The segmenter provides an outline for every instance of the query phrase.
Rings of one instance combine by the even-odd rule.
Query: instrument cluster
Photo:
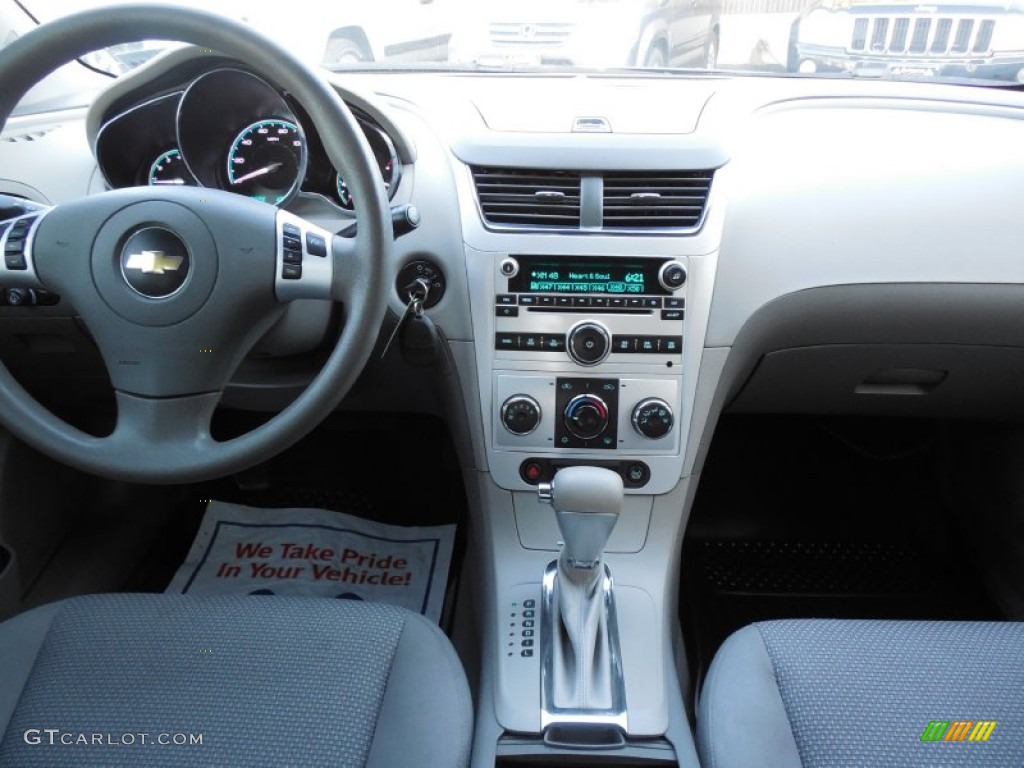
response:
[[[343,209],[352,210],[355,203],[342,175],[331,166],[318,136],[304,127],[310,122],[301,108],[254,74],[232,67],[222,67],[202,74],[186,86],[132,107],[106,120],[97,134],[95,152],[101,172],[110,188],[149,185],[188,185],[223,189],[278,206],[284,206],[301,191],[321,195]],[[401,175],[401,164],[390,137],[365,114],[355,113],[376,159],[389,198],[393,196]]]

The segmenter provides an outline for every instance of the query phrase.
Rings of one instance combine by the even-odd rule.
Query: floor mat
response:
[[[412,609],[440,622],[455,536],[456,525],[410,526],[391,525],[325,509],[257,508],[215,501],[209,504],[189,554],[168,587],[166,592],[196,594],[285,594],[382,601]]]
[[[718,646],[731,632],[754,621],[778,618],[994,619],[1000,617],[985,591],[978,569],[960,531],[943,486],[943,453],[933,424],[919,422],[756,417],[726,417],[719,426],[701,481],[684,542],[682,613],[693,675],[701,680]]]

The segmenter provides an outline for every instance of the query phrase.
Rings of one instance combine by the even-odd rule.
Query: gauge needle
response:
[[[270,173],[281,167],[282,163],[280,162],[274,162],[262,168],[253,171],[233,180],[232,184],[236,185],[248,180]]]
[[[152,182],[154,184],[163,184],[180,185],[184,185],[185,183],[184,179],[177,178],[175,179],[165,180],[161,180],[157,179]]]

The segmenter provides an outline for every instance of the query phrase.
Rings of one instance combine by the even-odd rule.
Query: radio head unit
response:
[[[511,257],[518,262],[518,271],[508,279],[508,292],[527,294],[582,294],[615,296],[620,295],[667,295],[673,293],[659,282],[659,273],[665,259],[622,259],[611,257],[554,257],[530,255]]]

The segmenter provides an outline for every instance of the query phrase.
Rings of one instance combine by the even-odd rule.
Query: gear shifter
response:
[[[558,472],[551,483],[542,483],[539,487],[540,499],[554,507],[563,542],[555,575],[551,605],[553,616],[546,617],[551,630],[551,709],[577,712],[610,711],[617,702],[615,676],[619,670],[615,660],[618,641],[608,612],[611,604],[610,580],[602,561],[603,551],[621,512],[623,500],[623,484],[619,475],[607,469],[580,466],[566,468]]]

